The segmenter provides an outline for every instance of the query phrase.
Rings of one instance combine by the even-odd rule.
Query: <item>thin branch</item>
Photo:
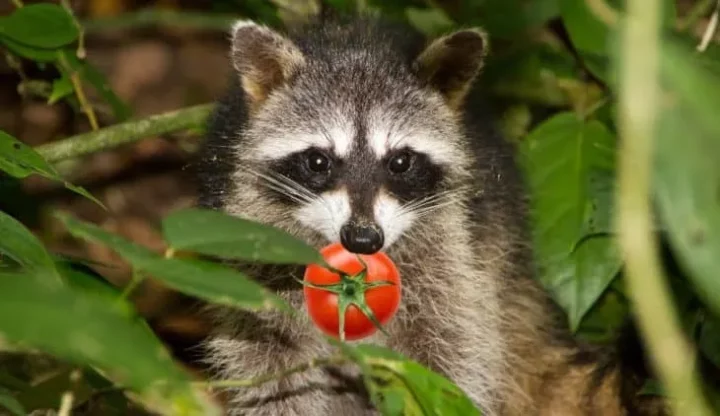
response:
[[[91,105],[88,101],[83,88],[79,72],[73,69],[69,64],[66,57],[62,54],[64,53],[59,51],[58,55],[60,64],[69,75],[72,84],[79,102],[80,107],[87,117],[93,130],[98,131],[99,126],[95,112]]]
[[[700,43],[697,47],[697,52],[704,52],[709,45],[717,30],[718,24],[718,15],[720,12],[720,0],[716,1],[715,8],[710,20]]]
[[[617,25],[620,19],[619,14],[615,9],[606,3],[606,0],[585,0],[586,5],[597,19],[598,19],[608,26],[612,27]]]
[[[656,132],[657,106],[660,101],[659,76],[660,41],[660,2],[653,0],[628,0],[622,42],[622,52],[619,76],[619,116],[618,125],[622,140],[619,152],[618,193],[619,208],[616,226],[619,234],[619,243],[624,256],[630,297],[637,311],[641,333],[647,342],[655,368],[668,392],[673,414],[693,416],[710,416],[695,373],[695,357],[681,330],[676,309],[670,294],[658,254],[658,246],[652,224],[650,194],[653,147],[653,139]]]
[[[77,29],[79,34],[78,41],[78,46],[76,52],[76,56],[80,59],[84,59],[86,55],[84,29],[78,20],[72,8],[69,3],[69,0],[61,0],[61,4],[62,6],[72,18],[73,22]]]
[[[127,300],[134,291],[138,286],[144,279],[144,275],[135,269],[133,269],[131,280],[123,289],[123,290],[119,296],[118,301],[121,302]]]
[[[287,377],[293,374],[303,372],[312,369],[332,365],[339,365],[349,362],[349,358],[342,355],[335,355],[328,357],[311,359],[311,361],[294,366],[274,374],[268,374],[249,379],[229,380],[207,381],[193,383],[199,386],[215,389],[230,388],[239,388],[256,387],[269,382],[279,380]]]
[[[101,18],[83,21],[83,25],[86,32],[93,32],[116,29],[131,29],[161,26],[184,27],[199,29],[227,31],[240,16],[235,15],[214,13],[203,13],[156,9],[144,9],[136,12],[126,13],[116,17]]]
[[[688,29],[692,29],[699,19],[707,13],[710,9],[714,0],[700,0],[696,3],[695,3],[691,9],[683,19],[679,20],[676,26],[677,30],[682,32]]]
[[[125,122],[95,131],[79,135],[60,141],[39,146],[35,149],[49,162],[55,162],[85,155],[99,151],[106,150],[125,144],[135,142],[147,137],[179,131],[204,127],[206,119],[213,108],[213,104],[204,104],[154,116],[145,119]]]

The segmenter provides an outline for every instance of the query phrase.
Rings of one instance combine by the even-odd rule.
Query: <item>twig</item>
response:
[[[119,296],[118,301],[123,301],[128,299],[131,294],[138,286],[142,282],[144,277],[141,273],[134,269],[133,269],[131,281],[123,288],[123,290]]]
[[[311,361],[294,366],[274,374],[268,374],[249,379],[231,380],[206,381],[193,383],[194,384],[214,389],[223,388],[230,388],[255,387],[271,381],[279,380],[287,377],[293,374],[324,366],[343,364],[349,362],[348,358],[342,355],[335,355],[328,357],[311,359]]]
[[[94,110],[88,101],[85,94],[80,77],[79,72],[73,69],[69,64],[66,57],[64,56],[63,52],[58,52],[59,60],[60,65],[67,71],[79,102],[80,107],[87,117],[93,130],[99,130],[99,125]]]
[[[697,47],[697,52],[703,52],[706,50],[710,43],[717,30],[718,24],[718,15],[720,12],[720,0],[717,0],[713,13],[700,43]]]
[[[709,11],[712,4],[712,0],[700,0],[694,4],[692,8],[683,19],[679,20],[675,28],[679,31],[684,31],[688,29],[693,27],[697,21]]]
[[[639,327],[648,345],[655,368],[668,391],[673,414],[688,416],[710,416],[695,373],[694,356],[681,330],[676,309],[670,295],[658,255],[658,246],[653,229],[651,214],[650,192],[653,146],[653,140],[656,130],[657,106],[660,101],[659,68],[660,2],[652,0],[629,0],[626,7],[625,27],[623,31],[621,60],[619,71],[619,116],[618,125],[622,140],[619,151],[618,194],[619,208],[616,226],[619,234],[619,242],[625,260],[629,293],[639,317]]]
[[[103,30],[122,29],[129,29],[160,26],[170,26],[187,27],[199,29],[227,31],[240,16],[227,14],[186,12],[170,10],[152,9],[144,9],[136,12],[126,13],[116,17],[101,18],[83,21],[83,25],[86,32],[94,32]]]
[[[70,5],[68,0],[61,0],[61,4],[62,6],[72,18],[73,22],[77,29],[79,34],[78,39],[78,46],[76,52],[76,56],[80,59],[84,59],[86,55],[84,35],[84,31],[83,27],[77,19],[76,15]]]
[[[213,104],[204,104],[150,117],[145,119],[127,122],[111,126],[100,130],[78,135],[61,141],[47,144],[37,147],[36,149],[48,162],[55,162],[113,148],[125,144],[141,140],[146,137],[178,131],[204,127],[205,121],[212,109]]]
[[[612,27],[617,25],[619,21],[619,14],[616,10],[606,3],[606,0],[585,0],[586,4],[595,17],[601,21],[608,26]]]

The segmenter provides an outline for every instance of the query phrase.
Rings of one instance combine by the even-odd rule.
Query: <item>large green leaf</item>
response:
[[[111,374],[114,381],[139,393],[150,408],[163,409],[163,414],[219,414],[208,401],[192,388],[189,377],[173,361],[167,351],[142,321],[129,318],[117,308],[108,307],[107,300],[86,294],[81,295],[64,286],[53,287],[38,284],[36,280],[19,276],[0,276],[0,332],[5,339],[28,347],[40,349],[56,356],[76,363],[97,366]]]
[[[56,269],[52,259],[40,241],[25,227],[19,222],[10,216],[0,210],[0,256],[6,255],[10,257],[22,267],[26,272],[46,281],[53,281],[60,284],[60,277]]]
[[[568,314],[571,327],[575,330],[585,314],[602,294],[619,271],[621,264],[620,256],[611,238],[606,234],[585,235],[591,227],[588,223],[599,215],[594,211],[609,209],[605,190],[610,184],[600,185],[597,181],[610,181],[613,168],[615,139],[603,124],[597,121],[585,122],[572,113],[561,113],[544,122],[528,135],[522,145],[522,161],[532,195],[532,216],[537,257],[540,268],[540,280],[552,293]]]
[[[58,48],[74,42],[79,36],[78,30],[68,12],[62,7],[56,4],[40,3],[25,6],[17,9],[8,16],[0,18],[0,36],[8,37],[15,41],[29,46],[45,48]]]
[[[164,219],[163,224],[164,235],[169,245],[176,250],[185,250],[222,258],[249,260],[255,262],[261,262],[281,264],[308,264],[323,261],[319,252],[297,238],[277,228],[240,218],[216,211],[199,209],[185,209],[171,214]]]
[[[668,41],[663,49],[662,64],[665,88],[659,120],[655,157],[654,190],[659,207],[659,212],[668,232],[672,248],[679,256],[680,262],[697,288],[698,294],[716,313],[720,313],[720,214],[720,165],[717,160],[720,153],[720,119],[716,113],[720,105],[720,77],[704,68],[693,52]]]
[[[60,51],[57,49],[40,48],[26,45],[15,41],[9,38],[4,38],[0,35],[0,44],[4,44],[13,54],[39,62],[51,62],[56,60]]]
[[[216,263],[199,260],[162,257],[143,247],[134,244],[117,235],[107,232],[96,226],[79,221],[63,214],[57,216],[74,236],[103,244],[113,249],[130,263],[138,271],[147,273],[180,291],[220,304],[254,310],[272,307],[278,307],[289,310],[285,302],[260,285],[234,269]]]
[[[0,131],[0,170],[4,171],[10,175],[17,178],[24,178],[33,174],[37,174],[46,178],[63,183],[66,188],[87,198],[102,206],[103,204],[86,191],[84,188],[73,185],[62,178],[58,172],[33,149],[3,131]]]
[[[411,415],[464,416],[480,415],[481,413],[462,390],[446,378],[411,360],[387,348],[369,344],[352,347],[346,344],[336,344],[357,363],[363,374],[364,381],[374,403],[381,411],[383,415]]]

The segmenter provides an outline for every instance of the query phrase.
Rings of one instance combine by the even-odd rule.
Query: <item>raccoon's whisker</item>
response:
[[[280,175],[273,175],[258,171],[248,167],[244,167],[247,172],[264,181],[264,186],[265,186],[293,199],[295,201],[301,203],[308,203],[318,198],[305,188],[290,179]]]

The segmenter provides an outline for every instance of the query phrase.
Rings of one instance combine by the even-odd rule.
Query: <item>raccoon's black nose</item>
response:
[[[376,226],[368,226],[351,223],[344,224],[340,231],[340,240],[342,245],[350,252],[358,254],[372,254],[378,251],[382,248],[384,241],[384,237],[381,229]]]

